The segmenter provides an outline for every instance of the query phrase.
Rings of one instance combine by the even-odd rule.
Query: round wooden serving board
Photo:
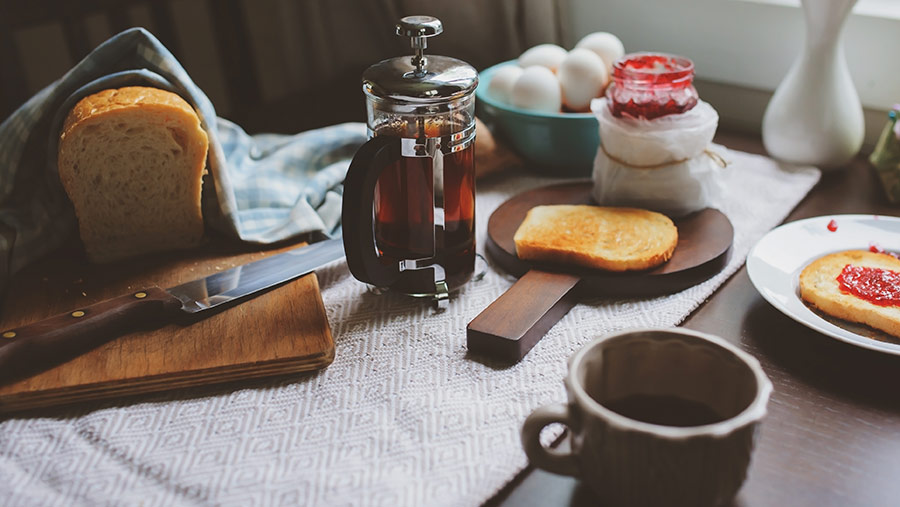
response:
[[[582,181],[553,185],[524,192],[511,198],[495,210],[488,221],[487,253],[504,269],[521,278],[515,285],[471,322],[467,328],[468,347],[470,351],[508,361],[518,361],[576,302],[576,295],[609,295],[625,297],[652,296],[677,292],[706,280],[721,270],[727,264],[734,233],[732,225],[726,216],[718,210],[707,208],[684,217],[673,219],[678,229],[679,239],[672,258],[661,266],[647,271],[618,273],[522,260],[516,256],[513,236],[529,210],[537,205],[558,204],[595,204],[591,196],[592,181]]]

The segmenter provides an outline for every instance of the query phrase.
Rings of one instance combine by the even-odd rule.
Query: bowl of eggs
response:
[[[486,69],[480,73],[476,105],[479,117],[491,127],[493,132],[515,150],[529,165],[541,170],[569,176],[590,176],[594,159],[600,142],[598,122],[589,108],[593,99],[602,96],[609,82],[612,63],[624,54],[624,46],[615,35],[605,32],[597,32],[584,36],[570,52],[555,44],[542,44],[528,49],[516,60],[507,61]]]

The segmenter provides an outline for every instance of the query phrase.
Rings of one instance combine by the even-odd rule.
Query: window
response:
[[[739,125],[758,130],[768,97],[783,78],[801,50],[805,34],[803,14],[798,0],[632,0],[625,2],[610,0],[562,0],[568,43],[573,43],[585,34],[595,31],[609,31],[620,37],[628,51],[656,50],[685,55],[695,62],[698,87],[702,95],[719,109],[724,124]],[[894,103],[900,102],[900,71],[897,66],[896,48],[900,47],[900,2],[893,0],[859,0],[844,28],[843,39],[847,62],[866,112],[868,144],[873,143],[885,120],[884,112]]]

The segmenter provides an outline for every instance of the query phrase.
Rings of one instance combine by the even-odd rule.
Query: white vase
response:
[[[815,165],[825,169],[839,168],[859,152],[864,138],[863,111],[845,59],[841,36],[843,25],[857,0],[801,0],[806,22],[806,40],[801,53],[774,94],[767,107],[763,120],[762,134],[765,147],[770,155],[785,162]]]

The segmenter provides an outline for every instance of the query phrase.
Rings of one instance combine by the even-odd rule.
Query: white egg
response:
[[[526,68],[534,65],[545,67],[554,72],[557,72],[559,66],[562,61],[567,55],[567,51],[558,45],[552,44],[540,44],[529,49],[522,53],[518,59],[519,66]]]
[[[556,75],[544,66],[532,66],[525,69],[515,83],[512,90],[511,97],[513,105],[520,108],[544,112],[560,112],[562,102],[560,85]]]
[[[611,71],[613,63],[624,55],[625,52],[623,44],[619,38],[612,34],[607,32],[596,32],[585,36],[576,44],[575,48],[585,48],[594,52],[603,59],[607,67],[607,70]]]
[[[513,86],[523,72],[523,69],[517,65],[508,65],[498,69],[493,75],[488,85],[487,94],[492,98],[506,104],[511,104],[511,95]]]
[[[558,75],[564,103],[571,111],[589,111],[591,100],[601,95],[609,80],[609,74],[603,60],[591,50],[583,48],[576,48],[571,51],[561,65]]]

